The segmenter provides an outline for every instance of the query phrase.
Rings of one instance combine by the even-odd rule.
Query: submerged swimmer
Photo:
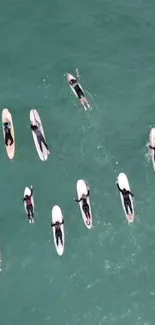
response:
[[[9,121],[7,121],[3,123],[3,125],[5,136],[5,145],[8,146],[8,145],[11,146],[14,142],[13,138],[11,134],[11,122]]]
[[[87,220],[87,224],[90,224],[90,219],[91,219],[90,215],[89,206],[87,202],[87,198],[90,194],[90,190],[88,189],[87,195],[83,194],[81,198],[79,200],[75,199],[74,200],[79,203],[81,200],[82,202],[82,208],[86,216]]]
[[[63,245],[62,233],[60,225],[61,226],[63,223],[64,225],[64,219],[62,222],[58,222],[58,221],[54,223],[51,223],[51,227],[55,227],[55,231],[56,243],[58,247],[59,242],[59,238],[62,245]]]
[[[76,69],[76,73],[77,77],[75,78],[70,79],[69,83],[74,89],[77,95],[80,100],[81,104],[84,106],[86,105],[89,109],[90,107],[90,106],[87,100],[83,91],[79,85],[78,81],[79,81],[80,78],[79,77],[78,69]]]
[[[37,122],[36,121],[37,125],[35,125],[31,123],[31,129],[36,135],[39,145],[41,152],[43,152],[43,151],[42,145],[43,143],[46,148],[48,152],[49,155],[50,153],[50,152],[47,144],[43,135],[42,134],[41,130],[40,129],[40,124]]]
[[[129,209],[127,208],[130,208],[131,215],[133,212],[131,201],[129,196],[130,194],[133,198],[135,196],[129,191],[125,189],[125,188],[121,190],[121,188],[120,188],[118,183],[117,182],[117,187],[120,192],[122,193],[124,201],[124,205],[126,210],[126,212],[129,216]]]
[[[31,192],[30,195],[25,195],[24,199],[23,197],[23,202],[27,203],[26,204],[26,208],[28,216],[29,221],[33,219],[34,221],[34,211],[32,202],[33,188],[31,184],[30,190],[31,188]]]

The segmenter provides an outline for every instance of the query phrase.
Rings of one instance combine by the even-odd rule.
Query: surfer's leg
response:
[[[129,199],[128,204],[128,205],[130,209],[131,215],[133,212],[131,202]]]
[[[8,146],[8,141],[9,139],[8,134],[5,134],[5,145]]]
[[[9,145],[11,146],[12,145],[14,141],[12,135],[11,136],[11,131],[9,131],[8,137],[8,141],[9,139],[10,141]]]
[[[90,218],[89,208],[88,204],[84,204],[86,205],[83,205],[83,210],[87,218]]]
[[[56,243],[57,247],[58,245],[59,239],[59,235],[57,231],[55,231]]]
[[[29,206],[31,217],[34,218],[34,216],[33,205]]]
[[[48,146],[43,136],[42,137],[42,142],[46,148],[47,150],[48,152],[49,150]]]
[[[124,204],[126,211],[127,215],[128,213],[128,201],[126,200],[124,200]]]
[[[42,139],[39,135],[37,138],[38,142],[41,152],[43,152],[42,145]]]
[[[31,217],[31,214],[30,207],[28,206],[26,206],[28,218],[30,221]]]
[[[60,230],[59,237],[62,245],[63,245],[62,234],[62,232]]]

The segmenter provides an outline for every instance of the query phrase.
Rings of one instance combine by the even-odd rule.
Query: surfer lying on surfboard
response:
[[[153,150],[154,152],[154,162],[155,160],[155,147],[153,147],[150,145],[149,144],[149,148]]]
[[[76,73],[77,77],[76,78],[70,79],[69,83],[74,89],[78,97],[79,98],[82,105],[86,105],[89,109],[90,107],[90,105],[89,105],[84,93],[78,83],[79,78],[80,80],[79,76],[78,69],[76,69]]]
[[[90,219],[91,219],[89,210],[89,206],[87,202],[87,197],[88,197],[90,193],[89,188],[86,196],[84,193],[82,196],[79,200],[75,199],[74,200],[79,203],[81,200],[82,202],[82,207],[87,219],[87,224],[90,224]]]
[[[10,146],[12,145],[14,141],[12,136],[11,133],[11,125],[10,121],[5,120],[7,121],[3,123],[3,125],[5,136],[5,145],[8,146],[8,145]]]
[[[56,241],[57,247],[59,243],[59,239],[60,239],[62,246],[63,244],[62,234],[61,227],[60,227],[63,223],[64,225],[64,219],[61,223],[57,221],[58,222],[52,223],[51,222],[51,227],[55,227],[55,233]]]
[[[42,146],[42,142],[44,144],[48,152],[49,155],[50,153],[50,152],[47,144],[41,132],[39,127],[40,125],[37,121],[35,122],[39,125],[36,125],[31,123],[31,129],[36,135],[40,148],[41,152],[43,152]]]
[[[31,199],[33,194],[33,188],[32,186],[30,187],[31,191],[30,195],[25,195],[24,199],[23,197],[23,202],[27,203],[26,204],[26,208],[28,216],[28,219],[31,220],[31,218],[34,219],[34,213],[32,201]]]
[[[133,212],[132,207],[129,195],[131,195],[133,197],[135,196],[129,191],[125,189],[125,188],[121,190],[121,188],[120,188],[118,183],[117,182],[117,187],[120,192],[122,193],[124,201],[124,205],[126,210],[126,213],[129,214],[128,208],[130,208],[131,215]]]

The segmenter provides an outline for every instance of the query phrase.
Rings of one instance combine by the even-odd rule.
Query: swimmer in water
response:
[[[34,221],[34,211],[32,202],[33,188],[31,184],[30,190],[31,188],[31,192],[30,195],[25,195],[24,199],[23,197],[23,202],[27,203],[26,204],[26,208],[28,216],[29,222],[32,218]]]
[[[117,182],[117,187],[120,192],[122,193],[124,201],[124,205],[126,210],[126,212],[129,216],[129,213],[128,208],[130,208],[131,215],[133,212],[133,211],[130,198],[129,196],[130,194],[133,198],[135,196],[129,191],[125,189],[125,188],[121,190],[121,188],[120,188],[118,183]]]
[[[89,109],[90,107],[90,105],[89,105],[87,100],[83,91],[79,85],[78,81],[79,81],[80,78],[79,77],[78,69],[76,69],[76,73],[77,77],[73,79],[70,80],[69,83],[74,89],[77,95],[80,100],[81,104],[84,106],[86,105]]]
[[[37,122],[36,121],[37,125],[35,125],[31,123],[30,128],[31,126],[31,129],[36,135],[39,145],[41,152],[43,152],[43,151],[42,145],[43,143],[46,148],[48,152],[49,155],[50,153],[50,152],[47,144],[44,138],[40,129],[40,124]]]
[[[90,190],[88,188],[88,191],[86,195],[84,193],[82,196],[79,200],[75,199],[74,200],[79,203],[81,200],[82,202],[82,208],[86,216],[87,220],[87,224],[90,224],[90,215],[89,206],[87,202],[87,196],[88,198],[90,194]]]
[[[62,233],[60,225],[61,226],[63,223],[64,225],[64,219],[62,222],[58,222],[58,221],[54,223],[51,223],[51,227],[55,227],[55,231],[56,243],[58,247],[59,242],[59,238],[62,245],[63,245]]]
[[[14,142],[13,138],[11,134],[11,125],[10,121],[7,121],[3,123],[3,125],[5,136],[5,145],[8,146],[8,145],[11,146]]]

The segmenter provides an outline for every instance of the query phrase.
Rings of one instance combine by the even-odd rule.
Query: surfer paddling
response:
[[[43,151],[42,145],[43,143],[46,148],[49,155],[50,153],[50,152],[47,144],[43,135],[42,134],[41,130],[40,129],[40,124],[37,120],[36,122],[35,120],[36,124],[33,124],[31,121],[31,126],[30,124],[31,129],[36,135],[39,145],[41,152],[43,152]]]
[[[82,196],[79,200],[75,199],[74,200],[79,203],[80,202],[82,201],[82,208],[86,216],[87,220],[87,224],[90,225],[91,219],[90,215],[89,206],[87,202],[87,197],[89,197],[90,193],[89,188],[88,191],[86,195],[84,193]]]
[[[10,121],[6,120],[3,124],[4,131],[5,137],[5,145],[7,146],[11,146],[14,142],[13,138],[11,134],[11,125]]]
[[[58,221],[54,223],[51,223],[51,227],[55,227],[55,233],[56,243],[58,247],[59,242],[59,238],[62,245],[63,245],[62,233],[60,225],[61,226],[63,223],[64,225],[64,220],[61,221],[63,222],[58,222]]]
[[[73,87],[78,97],[79,98],[81,103],[84,107],[85,109],[85,107],[90,108],[90,106],[87,100],[83,91],[79,85],[78,81],[79,81],[80,78],[79,75],[78,69],[76,69],[76,78],[73,78],[69,80],[69,84]]]
[[[131,201],[129,196],[130,194],[133,198],[135,196],[129,191],[124,188],[122,190],[117,182],[117,187],[120,192],[122,193],[124,201],[124,205],[126,210],[127,215],[129,215],[129,209],[127,208],[130,208],[130,213],[133,214],[133,211]]]
[[[31,192],[30,195],[25,195],[24,199],[23,197],[23,202],[27,203],[26,204],[26,208],[28,217],[29,220],[33,219],[34,221],[34,211],[32,202],[33,188],[31,184],[30,190],[31,188]]]

